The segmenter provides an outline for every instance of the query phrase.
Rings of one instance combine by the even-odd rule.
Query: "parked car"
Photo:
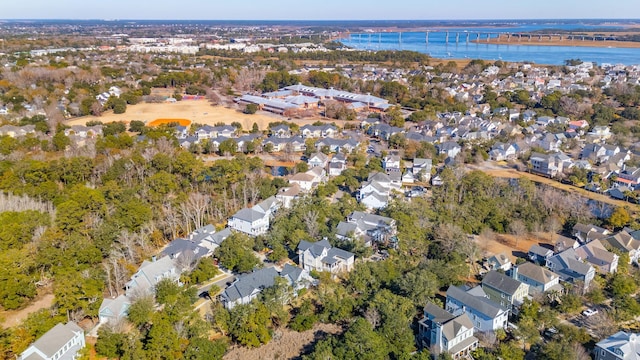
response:
[[[598,310],[590,308],[587,309],[582,312],[582,313],[584,316],[589,317],[594,315],[598,313]]]

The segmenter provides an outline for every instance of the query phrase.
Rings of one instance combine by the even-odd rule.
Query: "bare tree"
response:
[[[317,210],[308,210],[303,216],[303,220],[306,227],[307,231],[312,238],[316,238],[316,236],[318,236],[319,229],[318,222],[318,218],[319,214]]]

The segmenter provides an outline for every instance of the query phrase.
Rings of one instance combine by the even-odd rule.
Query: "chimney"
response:
[[[153,262],[156,262],[157,258],[156,255],[154,255],[151,257],[151,261]]]

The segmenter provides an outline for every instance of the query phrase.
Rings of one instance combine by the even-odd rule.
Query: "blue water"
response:
[[[428,54],[436,58],[460,58],[481,59],[494,61],[499,60],[514,62],[531,62],[541,64],[560,65],[569,59],[578,59],[599,64],[606,63],[631,65],[640,63],[640,49],[601,47],[555,46],[533,45],[517,45],[518,41],[512,36],[510,45],[502,45],[482,43],[489,36],[493,38],[497,37],[496,33],[514,33],[527,32],[545,29],[545,25],[523,25],[523,26],[495,28],[463,28],[449,29],[449,38],[447,43],[445,29],[431,29],[439,32],[430,32],[428,44],[425,32],[354,33],[340,41],[345,45],[353,48],[367,50],[410,50]],[[554,24],[553,29],[571,30],[575,29],[601,31],[605,33],[615,27],[594,26],[575,24]],[[481,33],[480,43],[471,42],[477,39],[477,32]],[[522,38],[519,43],[526,43],[528,39]],[[459,40],[456,44],[456,33],[459,33]],[[467,44],[467,34],[469,34],[469,41]]]

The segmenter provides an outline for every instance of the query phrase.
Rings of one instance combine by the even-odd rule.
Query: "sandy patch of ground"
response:
[[[205,100],[191,100],[172,103],[142,103],[128,106],[126,113],[122,114],[105,113],[101,116],[85,116],[67,120],[64,125],[83,125],[90,121],[100,121],[104,123],[119,121],[128,122],[132,120],[139,120],[149,123],[157,119],[168,118],[178,118],[190,120],[194,123],[213,125],[220,122],[227,124],[234,122],[239,122],[245,130],[251,130],[254,121],[261,130],[267,130],[269,122],[288,121],[300,125],[311,124],[319,120],[324,120],[320,117],[308,119],[295,119],[289,120],[285,117],[263,111],[250,115],[233,109],[220,106],[214,106]],[[333,120],[326,120],[329,123],[334,122],[339,126],[343,126],[345,121]]]
[[[525,256],[532,245],[546,244],[550,246],[555,242],[558,236],[557,234],[547,233],[536,233],[518,237],[514,235],[506,234],[496,234],[493,240],[487,240],[481,237],[476,237],[476,242],[482,252],[483,256],[487,257],[496,254],[505,253],[514,264],[517,258]]]
[[[22,323],[26,319],[28,315],[39,310],[48,308],[52,306],[54,302],[54,294],[48,293],[38,297],[28,306],[20,310],[0,311],[0,319],[2,322],[0,325],[4,328],[14,327]]]
[[[232,348],[223,358],[225,360],[268,360],[299,359],[301,354],[307,353],[312,350],[313,345],[317,341],[324,338],[329,334],[340,334],[343,330],[341,327],[334,324],[328,324],[318,323],[310,330],[300,333],[287,329],[280,329],[276,331],[273,338],[269,343],[258,348],[252,349],[241,347]]]

